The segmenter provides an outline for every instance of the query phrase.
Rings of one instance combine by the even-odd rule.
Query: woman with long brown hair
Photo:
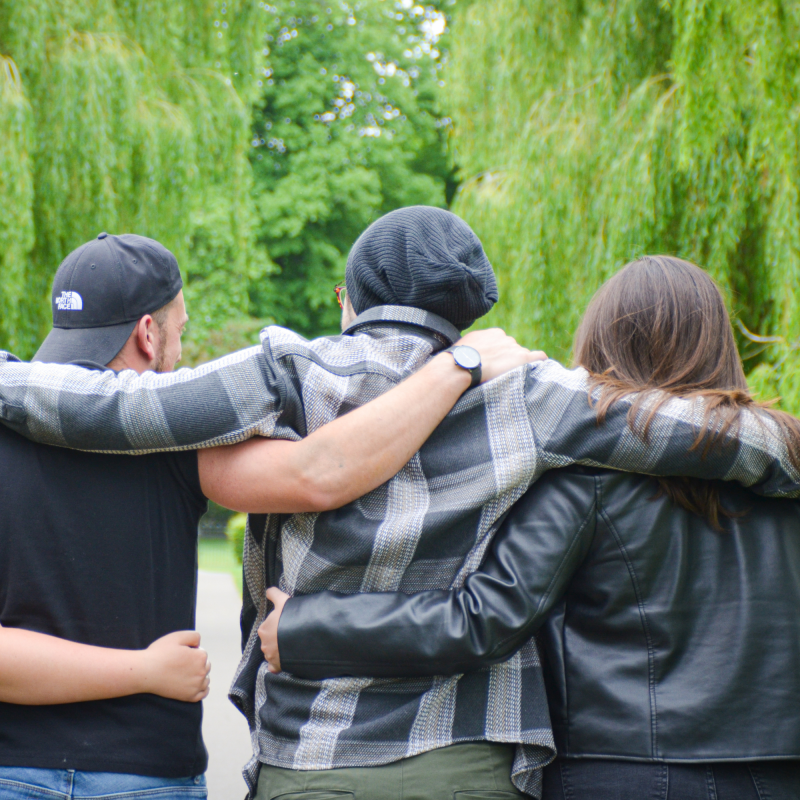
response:
[[[734,484],[675,478],[662,479],[584,467],[572,467],[547,474],[518,502],[495,537],[484,564],[459,589],[412,594],[311,595],[288,600],[280,618],[279,640],[282,668],[304,677],[347,675],[398,676],[457,674],[508,660],[532,635],[537,635],[558,758],[544,770],[544,800],[700,800],[786,800],[800,798],[800,502],[759,497]],[[749,393],[723,299],[710,277],[695,265],[672,257],[652,256],[633,261],[602,286],[586,311],[575,338],[574,362],[589,372],[599,424],[625,399],[635,435],[647,439],[653,411],[675,396],[695,399],[699,431],[710,418],[714,435],[697,437],[694,448],[734,447],[727,435],[749,413],[759,418],[762,437],[783,436],[795,465],[800,459],[800,423],[792,416],[757,404]]]

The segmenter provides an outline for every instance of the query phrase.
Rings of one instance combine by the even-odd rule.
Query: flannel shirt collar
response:
[[[352,335],[365,329],[381,326],[389,326],[394,327],[405,326],[422,329],[428,333],[433,333],[435,337],[443,342],[445,347],[449,347],[461,338],[461,333],[453,324],[433,312],[411,307],[385,305],[370,308],[358,315],[352,323],[343,331],[343,335]]]

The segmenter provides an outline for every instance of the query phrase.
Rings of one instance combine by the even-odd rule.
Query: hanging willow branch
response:
[[[481,175],[501,161],[507,175],[500,193],[481,191],[481,182],[467,180],[454,206],[475,227],[499,273],[501,300],[491,319],[523,341],[567,359],[572,333],[591,295],[606,278],[626,262],[645,253],[671,253],[700,263],[719,281],[734,312],[753,329],[784,330],[788,342],[800,336],[800,5],[759,4],[744,0],[630,0],[554,3],[543,0],[496,0],[464,6],[453,19],[448,87],[456,129],[455,148],[463,177]],[[799,351],[775,342],[761,357],[784,361],[766,389],[783,396],[786,407],[800,411]]]
[[[248,300],[242,286],[265,268],[266,258],[256,250],[250,199],[251,176],[246,154],[250,104],[257,91],[253,64],[265,28],[256,2],[231,0],[221,5],[210,0],[152,0],[135,4],[112,0],[66,0],[60,3],[37,0],[22,3],[0,0],[0,36],[9,56],[0,58],[0,194],[3,210],[0,229],[0,345],[29,357],[50,325],[49,288],[55,268],[69,251],[100,232],[135,232],[157,238],[176,253],[186,279],[195,333],[214,329],[222,320],[246,313]]]
[[[0,55],[0,197],[3,201],[0,205],[0,336],[9,346],[17,349],[24,344],[24,331],[35,306],[26,292],[26,269],[34,238],[32,211],[33,187],[30,157],[33,129],[30,105],[25,95],[17,65],[11,58]]]

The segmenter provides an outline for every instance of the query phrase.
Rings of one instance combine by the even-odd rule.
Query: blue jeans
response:
[[[180,779],[151,777],[116,773],[86,772],[71,770],[58,770],[16,767],[0,767],[0,799],[5,800],[77,800],[82,797],[98,800],[205,800],[207,793],[205,777],[201,776]]]
[[[566,758],[557,760],[544,769],[543,800],[800,800],[800,761],[774,761],[683,764],[647,763]]]

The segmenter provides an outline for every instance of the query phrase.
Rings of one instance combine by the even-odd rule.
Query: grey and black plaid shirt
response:
[[[391,481],[336,512],[250,517],[245,546],[244,654],[230,694],[250,723],[255,756],[245,772],[252,787],[260,762],[296,769],[378,765],[462,741],[484,740],[517,744],[512,779],[522,791],[539,794],[541,769],[555,754],[537,651],[532,641],[505,663],[469,675],[428,679],[334,679],[317,682],[267,672],[255,631],[267,612],[264,589],[275,582],[292,595],[331,589],[344,592],[437,589],[460,586],[480,562],[506,511],[544,471],[577,462],[651,474],[677,474],[737,480],[767,495],[798,496],[800,484],[775,426],[760,415],[747,413],[738,432],[704,460],[700,450],[690,450],[703,416],[702,403],[672,400],[656,414],[647,446],[626,425],[627,402],[617,404],[601,427],[587,400],[587,374],[549,361],[513,371],[466,394],[424,446]],[[386,391],[459,336],[455,329],[437,316],[410,308],[384,307],[363,313],[345,335],[308,341],[285,329],[271,327],[262,332],[262,344],[195,369],[162,375],[84,371],[70,366],[7,363],[0,368],[0,416],[9,426],[39,441],[106,452],[152,452],[235,442],[256,434],[296,439]]]

